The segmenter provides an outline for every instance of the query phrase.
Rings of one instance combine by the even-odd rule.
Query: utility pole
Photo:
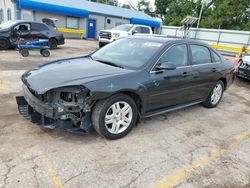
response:
[[[200,12],[197,25],[197,30],[199,27],[202,15],[203,10],[205,5],[206,4],[204,0],[202,0],[201,3],[201,5],[202,3]]]

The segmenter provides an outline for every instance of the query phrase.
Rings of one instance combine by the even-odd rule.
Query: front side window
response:
[[[141,27],[141,32],[145,34],[149,34],[150,33],[150,29],[147,27]]]
[[[79,29],[79,18],[73,17],[67,17],[66,23],[66,27],[68,28],[75,29]]]
[[[138,33],[142,33],[141,28],[142,27],[138,26],[134,28],[134,32],[135,31]]]
[[[110,62],[117,65],[130,69],[137,69],[141,67],[146,65],[153,56],[162,48],[163,44],[163,43],[159,42],[149,41],[141,39],[123,38],[122,38],[105,46],[97,51],[91,55],[92,59],[102,62]]]
[[[160,64],[163,65],[176,65],[174,66],[179,67],[186,66],[188,61],[188,54],[187,45],[183,44],[179,45],[176,45],[167,50],[161,57],[159,61]]]
[[[15,26],[14,30],[22,32],[26,32],[30,31],[30,24],[22,23],[24,24],[20,24],[16,26]]]
[[[211,63],[212,62],[211,59],[211,55],[209,49],[207,47],[199,45],[190,45],[192,57],[192,64],[195,65]]]

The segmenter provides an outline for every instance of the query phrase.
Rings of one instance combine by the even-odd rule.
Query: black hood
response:
[[[53,62],[42,65],[34,69],[32,69],[23,74],[22,79],[23,83],[34,90],[39,94],[42,94],[54,88],[62,87],[66,86],[83,85],[89,82],[105,78],[123,74],[131,72],[133,70],[128,70],[101,63],[93,60],[87,57],[82,57],[80,58],[66,59]]]

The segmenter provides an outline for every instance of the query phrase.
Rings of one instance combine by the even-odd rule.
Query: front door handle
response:
[[[217,71],[215,67],[211,69],[213,70],[211,71],[216,72]]]

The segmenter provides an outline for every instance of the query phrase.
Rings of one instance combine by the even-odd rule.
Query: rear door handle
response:
[[[213,70],[211,71],[216,72],[217,71],[215,67],[211,69]]]
[[[199,72],[195,72],[194,74],[193,72],[193,78],[199,78]]]

